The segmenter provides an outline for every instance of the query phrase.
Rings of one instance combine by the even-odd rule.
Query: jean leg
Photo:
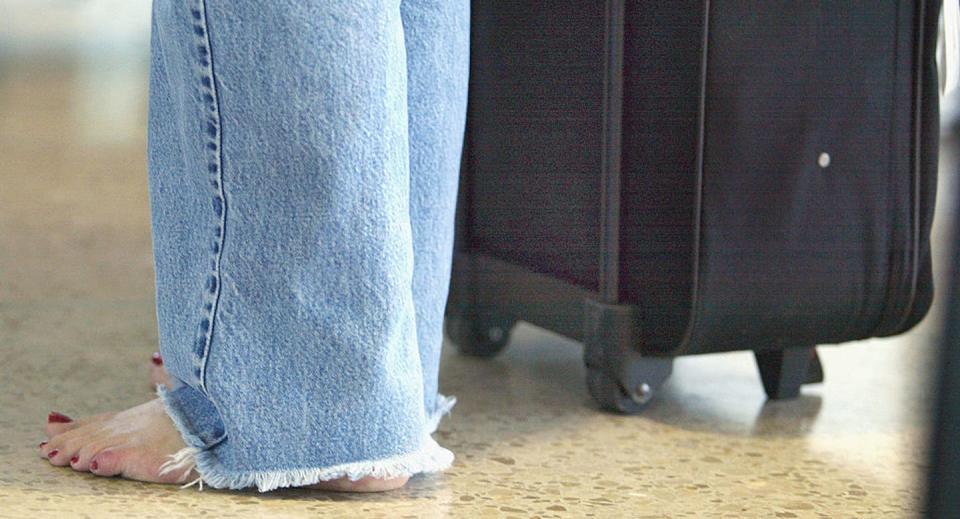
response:
[[[443,470],[453,455],[430,439],[412,289],[414,264],[411,222],[406,57],[399,0],[317,0],[262,2],[251,0],[155,0],[152,45],[149,164],[161,349],[175,385],[157,390],[188,446],[188,454],[206,483],[216,488],[256,487],[263,491],[341,477],[390,477]]]
[[[423,375],[424,403],[430,427],[435,428],[443,414],[451,408],[455,400],[438,394],[438,368],[443,336],[442,327],[450,280],[454,230],[454,219],[466,112],[469,60],[470,0],[403,0],[401,5],[407,60],[410,161],[410,213],[413,235],[414,261],[413,294],[416,311],[417,334]]]

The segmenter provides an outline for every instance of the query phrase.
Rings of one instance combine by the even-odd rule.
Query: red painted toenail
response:
[[[48,458],[52,458],[57,455],[59,451],[56,448],[48,453]]]
[[[154,352],[152,355],[151,359],[154,364],[158,366],[159,366],[163,365],[163,361],[160,352]]]
[[[70,463],[73,464],[77,463],[79,459],[78,455],[74,455],[70,460]]]
[[[98,468],[98,462],[95,460],[90,463],[90,469],[93,470],[97,470]]]
[[[70,417],[54,411],[48,415],[48,423],[69,423],[73,421]]]

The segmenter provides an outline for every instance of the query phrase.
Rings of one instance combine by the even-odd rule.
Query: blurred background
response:
[[[462,460],[447,483],[420,483],[394,498],[322,498],[385,513],[404,507],[420,516],[443,516],[472,507],[493,514],[586,515],[617,516],[612,509],[636,518],[637,509],[660,513],[676,508],[739,517],[911,516],[920,507],[927,438],[928,381],[943,307],[938,299],[929,318],[907,335],[822,350],[828,379],[824,386],[792,403],[766,403],[747,352],[678,360],[674,377],[651,407],[639,417],[612,416],[594,411],[584,389],[579,344],[523,324],[509,353],[486,363],[445,353],[441,386],[462,397],[457,416],[438,433]],[[47,410],[62,407],[82,414],[135,405],[151,394],[145,382],[148,356],[156,347],[145,152],[150,0],[0,0],[0,433],[8,441],[0,442],[0,517],[24,517],[29,511],[90,509],[109,497],[116,510],[128,510],[127,497],[179,499],[183,507],[164,508],[164,518],[242,505],[223,496],[200,498],[131,483],[125,487],[49,467],[31,454]],[[956,95],[942,101],[943,148],[934,236],[935,274],[939,280],[951,267],[942,256],[956,210],[946,194],[955,192],[958,104]],[[309,507],[271,503],[263,496],[247,496],[248,503],[269,505],[258,517],[306,512]],[[543,492],[559,492],[564,501],[535,501]],[[623,461],[600,471],[597,459]]]
[[[148,222],[145,169],[146,119],[150,17],[150,0],[0,0],[0,248],[0,304],[16,301],[60,301],[89,293],[94,287],[122,294],[152,290],[152,277],[141,275],[150,271],[149,235],[140,232]],[[80,258],[77,253],[99,252]]]
[[[71,82],[71,98],[64,100],[71,110],[63,115],[70,118],[77,136],[92,143],[117,144],[139,135],[144,120],[149,50],[150,0],[0,0],[0,57],[8,66],[31,64],[35,73],[34,80],[52,81],[60,73],[59,80]],[[33,82],[33,88],[42,86]]]

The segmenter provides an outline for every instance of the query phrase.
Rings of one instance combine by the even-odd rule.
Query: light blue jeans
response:
[[[148,161],[160,344],[165,366],[175,382],[156,389],[187,445],[165,468],[195,466],[205,484],[217,488],[257,487],[261,491],[337,478],[390,477],[440,471],[449,466],[454,456],[430,437],[454,401],[437,393],[443,315],[449,287],[455,206],[466,111],[469,46],[469,0],[155,0],[153,5],[149,110]]]

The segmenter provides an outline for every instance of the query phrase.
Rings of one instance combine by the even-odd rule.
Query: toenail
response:
[[[52,458],[57,455],[59,451],[56,448],[48,453],[48,458]]]
[[[98,462],[95,460],[93,460],[90,464],[90,469],[94,471],[98,469]]]
[[[74,455],[74,456],[70,458],[70,464],[74,464],[78,462],[79,458],[78,455]]]
[[[73,421],[71,418],[58,412],[52,411],[48,416],[48,423],[68,423]]]
[[[152,355],[151,360],[155,365],[159,366],[163,365],[163,361],[160,352],[154,352]]]

